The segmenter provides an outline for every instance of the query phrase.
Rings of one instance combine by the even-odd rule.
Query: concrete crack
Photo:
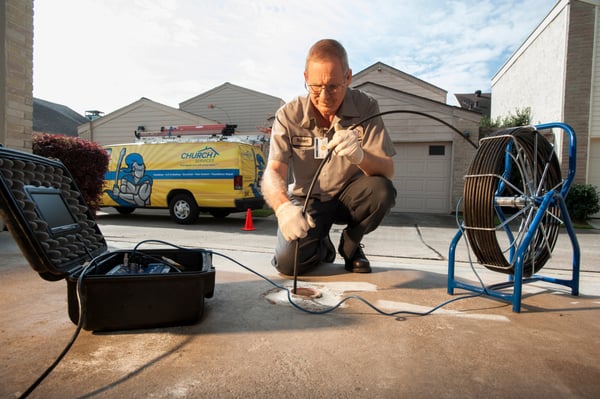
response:
[[[439,252],[425,241],[421,232],[420,228],[418,224],[413,225],[415,226],[419,238],[424,245],[438,255],[438,256],[440,260],[444,260],[446,259],[443,254],[442,254]]]

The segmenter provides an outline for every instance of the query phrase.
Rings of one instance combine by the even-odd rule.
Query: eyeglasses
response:
[[[346,84],[337,84],[323,85],[307,84],[305,81],[305,86],[308,91],[313,95],[320,96],[324,89],[327,94],[332,95],[336,94],[341,91],[342,87]]]

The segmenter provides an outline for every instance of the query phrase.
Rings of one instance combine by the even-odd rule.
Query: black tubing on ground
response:
[[[482,140],[466,174],[463,197],[465,233],[471,248],[479,263],[491,270],[508,274],[515,274],[514,265],[507,260],[506,248],[501,248],[497,234],[505,234],[502,228],[498,229],[499,219],[495,205],[495,197],[519,196],[528,198],[538,203],[545,193],[560,185],[562,181],[559,163],[552,146],[545,137],[532,127],[521,127],[498,131],[488,138]],[[551,206],[544,215],[535,235],[525,253],[523,263],[523,276],[530,276],[542,268],[550,258],[560,229],[560,210],[558,206]],[[506,156],[509,149],[514,156],[518,156],[513,162],[520,165],[520,171],[526,175],[522,180],[521,193],[507,186],[503,193],[497,193],[501,181],[500,177],[505,170]],[[537,207],[533,205],[529,210],[523,213],[517,237],[522,237],[529,228]]]

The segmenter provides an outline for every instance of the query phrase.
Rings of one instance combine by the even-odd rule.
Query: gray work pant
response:
[[[316,223],[316,227],[311,229],[306,237],[295,241],[286,241],[278,228],[275,253],[272,263],[280,273],[287,275],[294,275],[294,265],[296,260],[297,275],[304,274],[325,260],[328,256],[329,238],[329,233],[333,224],[346,225],[341,237],[340,254],[345,258],[351,258],[359,246],[364,235],[376,229],[386,215],[395,204],[396,191],[391,181],[385,177],[377,176],[362,176],[346,186],[337,197],[329,201],[309,200],[306,209]],[[305,198],[295,197],[291,199],[296,205],[303,206]]]

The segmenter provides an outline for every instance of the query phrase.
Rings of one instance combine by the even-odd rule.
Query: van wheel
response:
[[[134,207],[115,207],[115,210],[120,214],[126,215],[130,214],[134,212],[136,208]]]
[[[169,204],[169,208],[171,219],[180,224],[191,224],[195,222],[198,218],[199,210],[194,198],[189,194],[177,194],[172,199]]]

